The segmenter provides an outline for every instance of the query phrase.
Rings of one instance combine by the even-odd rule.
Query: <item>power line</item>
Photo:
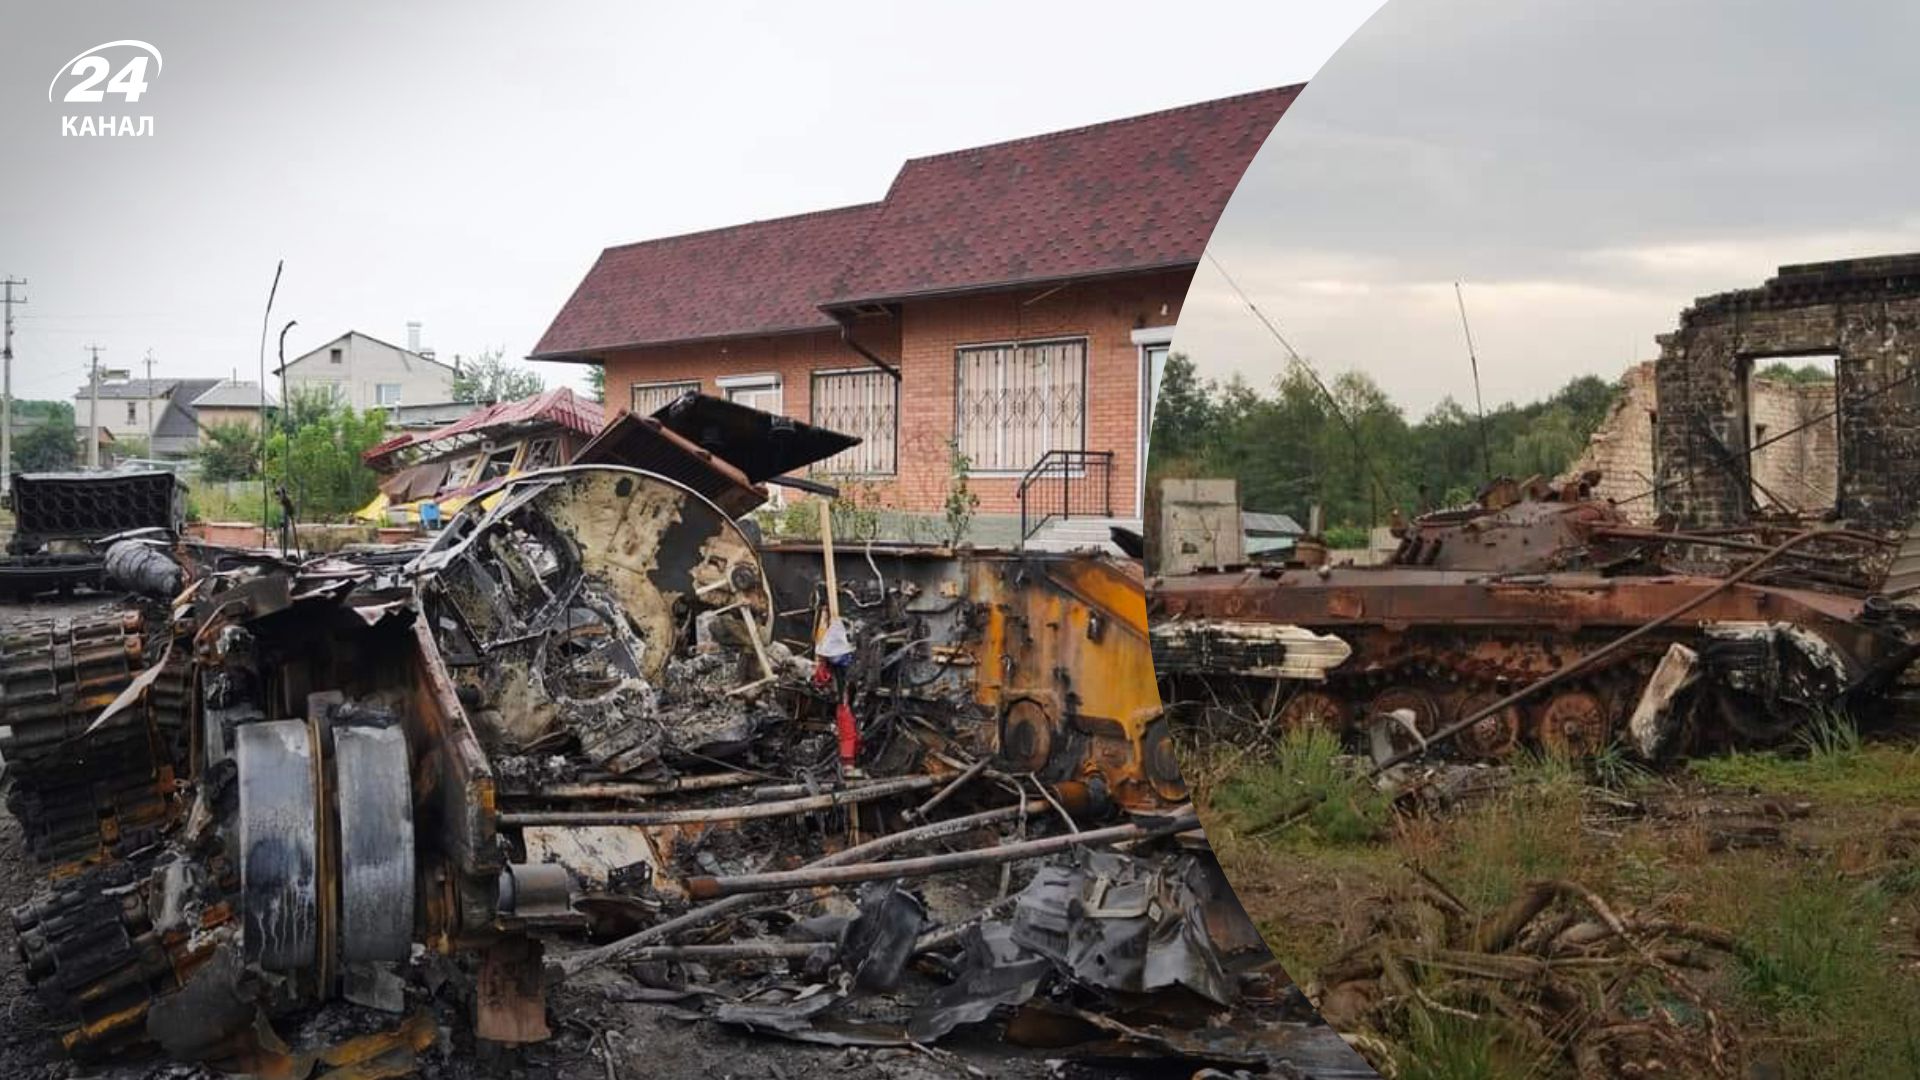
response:
[[[1229,286],[1253,315],[1286,352],[1291,362],[1299,366],[1305,372],[1328,403],[1335,417],[1353,442],[1356,454],[1371,480],[1377,496],[1391,499],[1387,489],[1372,461],[1356,428],[1317,371],[1299,354],[1258,306],[1239,285],[1212,251],[1208,250],[1205,255]],[[1373,509],[1373,523],[1378,524],[1379,508],[1377,502]]]

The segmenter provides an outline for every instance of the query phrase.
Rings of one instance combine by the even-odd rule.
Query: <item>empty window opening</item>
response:
[[[1838,356],[1834,354],[1753,357],[1744,362],[1742,404],[1745,415],[1746,447],[1750,452],[1749,479],[1753,502],[1763,513],[1820,514],[1835,509],[1839,496]]]

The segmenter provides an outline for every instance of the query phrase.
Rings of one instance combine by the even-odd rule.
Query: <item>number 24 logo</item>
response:
[[[55,86],[64,76],[77,75],[82,79],[67,92],[62,100],[69,103],[99,103],[110,93],[121,95],[128,103],[137,102],[149,87],[147,79],[150,58],[156,72],[162,67],[159,51],[145,41],[123,40],[99,45],[79,55],[61,68],[54,78]],[[135,55],[115,72],[108,59],[98,54],[117,46],[132,46],[145,50],[145,54]],[[49,100],[53,94],[49,87]]]

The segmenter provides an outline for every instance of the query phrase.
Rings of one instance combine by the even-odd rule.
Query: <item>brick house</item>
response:
[[[1300,88],[1296,86],[1250,93],[1111,122],[907,161],[881,201],[607,248],[543,335],[530,359],[604,364],[608,406],[648,412],[694,387],[862,437],[863,444],[814,468],[820,478],[874,483],[888,507],[916,514],[939,514],[951,474],[950,440],[966,457],[982,517],[1018,515],[1020,481],[1040,464],[1104,494],[1100,509],[1123,521],[1140,517],[1147,401],[1201,251],[1244,169]]]

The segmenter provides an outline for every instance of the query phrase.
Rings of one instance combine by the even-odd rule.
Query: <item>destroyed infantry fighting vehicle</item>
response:
[[[1433,750],[1466,759],[1493,760],[1527,747],[1585,757],[1624,740],[1646,757],[1779,741],[1825,711],[1894,694],[1920,647],[1914,612],[1882,586],[1898,540],[1844,528],[1783,526],[1692,532],[1632,527],[1613,506],[1589,497],[1590,476],[1558,487],[1541,481],[1492,484],[1474,507],[1429,514],[1398,530],[1399,546],[1384,566],[1331,566],[1321,545],[1306,541],[1291,564],[1162,577],[1150,583],[1153,649],[1167,702],[1234,701],[1279,728],[1326,727],[1386,765]]]
[[[763,482],[845,447],[844,436],[693,396],[651,417],[622,416],[568,467],[519,476],[474,501],[423,549],[377,549],[305,561],[265,552],[150,543],[120,557],[143,602],[97,619],[9,626],[0,662],[0,749],[10,772],[9,800],[46,883],[11,919],[29,979],[75,1057],[150,1054],[288,1076],[322,1065],[406,1069],[438,1036],[435,1009],[463,1012],[465,1037],[510,1045],[548,1038],[547,988],[602,964],[758,965],[751,1002],[710,984],[693,996],[718,1020],[810,1041],[907,1046],[1017,1006],[1057,1008],[1143,1052],[1179,1053],[1196,1018],[1237,1016],[1253,1034],[1234,1044],[1213,1038],[1197,1060],[1244,1065],[1268,1059],[1276,998],[1242,993],[1265,976],[1238,969],[1268,958],[1205,852],[1172,839],[1195,828],[1154,697],[1139,577],[1101,558],[817,544],[762,546],[738,517],[767,498]],[[861,1011],[860,992],[899,987],[916,955],[945,966],[944,985],[898,1016]],[[999,892],[943,905],[921,897],[913,881],[972,868],[1000,875]],[[332,1008],[359,1039],[301,1046],[303,1019]],[[802,918],[841,886],[860,887],[821,917]],[[1101,1001],[1133,1009],[1124,1029],[1102,1020]],[[769,989],[768,964],[793,979]]]

